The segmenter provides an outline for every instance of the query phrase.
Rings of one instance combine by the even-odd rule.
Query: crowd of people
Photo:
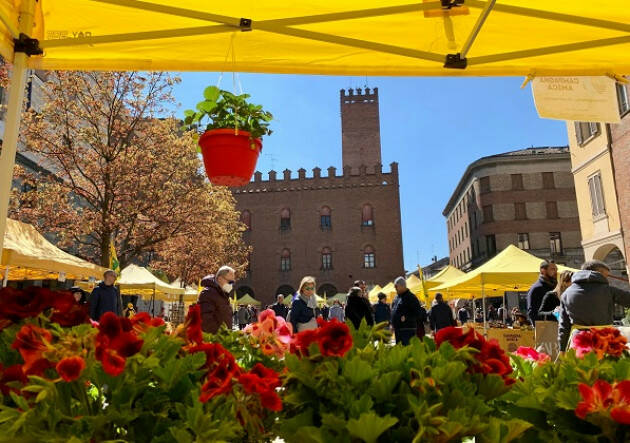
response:
[[[303,278],[289,306],[285,304],[284,295],[278,295],[276,302],[268,307],[291,324],[295,332],[318,328],[317,317],[351,322],[358,329],[363,321],[368,325],[383,323],[394,332],[396,343],[407,345],[413,336],[423,337],[429,331],[434,333],[446,327],[471,323],[498,322],[515,327],[536,326],[537,322],[557,322],[557,345],[561,353],[566,350],[572,333],[587,327],[613,325],[615,304],[630,308],[630,292],[610,285],[610,267],[603,262],[594,260],[584,263],[581,270],[574,273],[566,270],[558,275],[556,263],[548,261],[541,262],[539,278],[531,286],[527,295],[527,315],[515,307],[509,313],[505,306],[489,306],[485,313],[481,308],[474,309],[474,316],[470,305],[463,305],[455,312],[444,300],[442,294],[436,294],[429,311],[407,287],[405,278],[401,276],[394,280],[396,296],[390,307],[386,294],[378,293],[378,302],[373,305],[369,301],[366,283],[360,280],[355,281],[347,294],[345,305],[336,299],[332,306],[318,307],[315,291],[315,277],[307,276]],[[228,266],[222,266],[217,272],[201,280],[202,289],[197,301],[201,309],[202,329],[209,333],[216,333],[221,325],[243,329],[248,324],[257,320],[258,314],[256,307],[242,305],[234,312],[229,299],[235,283],[235,270]],[[113,312],[119,315],[131,316],[136,313],[133,305],[123,308],[119,292],[115,285],[116,272],[108,270],[89,298],[90,317],[96,321],[106,312]],[[78,303],[88,304],[87,294],[75,286],[72,290]]]

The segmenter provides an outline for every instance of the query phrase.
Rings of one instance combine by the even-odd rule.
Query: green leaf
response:
[[[381,434],[382,434],[397,423],[398,419],[389,415],[384,417],[378,416],[374,411],[362,414],[358,419],[350,419],[346,427],[352,436],[359,438],[368,443],[373,443],[377,441]]]
[[[372,379],[375,373],[370,364],[358,357],[354,357],[354,358],[347,362],[343,370],[343,375],[351,384],[358,385],[371,379]]]
[[[221,92],[219,88],[215,86],[209,86],[204,89],[203,95],[206,100],[216,102],[220,96]]]

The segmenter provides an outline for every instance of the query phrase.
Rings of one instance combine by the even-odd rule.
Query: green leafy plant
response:
[[[231,128],[249,132],[251,138],[256,139],[273,132],[268,128],[273,117],[270,112],[263,110],[262,106],[247,102],[251,95],[246,94],[236,95],[215,86],[209,86],[204,91],[204,100],[198,103],[195,110],[186,110],[184,123],[186,129],[197,131]]]

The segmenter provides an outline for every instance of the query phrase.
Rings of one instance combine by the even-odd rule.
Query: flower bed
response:
[[[575,338],[576,351],[571,351],[557,364],[532,349],[521,349],[511,356],[473,330],[445,328],[433,339],[412,340],[410,347],[389,346],[389,333],[381,326],[354,329],[336,321],[322,322],[317,330],[292,334],[290,325],[267,310],[244,332],[220,331],[216,336],[202,335],[199,308],[192,306],[185,324],[172,330],[160,320],[141,314],[128,321],[107,313],[98,324],[90,322],[85,312],[67,294],[38,289],[24,291],[0,290],[0,391],[0,441],[106,441],[173,442],[212,441],[269,441],[279,437],[288,442],[403,441],[465,441],[473,437],[479,442],[540,441],[625,441],[630,435],[630,362],[624,339],[613,329],[585,331]]]

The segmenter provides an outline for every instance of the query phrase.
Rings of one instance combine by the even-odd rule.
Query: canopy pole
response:
[[[4,274],[2,286],[3,288],[7,286],[8,282],[9,274],[9,266],[7,265],[5,269]]]
[[[153,290],[151,302],[152,317],[155,317],[155,295],[156,291],[154,286]]]
[[[2,148],[0,152],[0,252],[3,248],[6,228],[9,202],[11,191],[15,160],[26,80],[28,53],[23,47],[17,53],[14,45],[13,64],[12,73],[8,89],[8,98],[5,122],[5,128],[2,140]],[[34,0],[23,0],[20,5],[19,20],[19,26],[20,36],[28,36],[32,32],[34,20]],[[17,39],[15,45],[19,44]]]

